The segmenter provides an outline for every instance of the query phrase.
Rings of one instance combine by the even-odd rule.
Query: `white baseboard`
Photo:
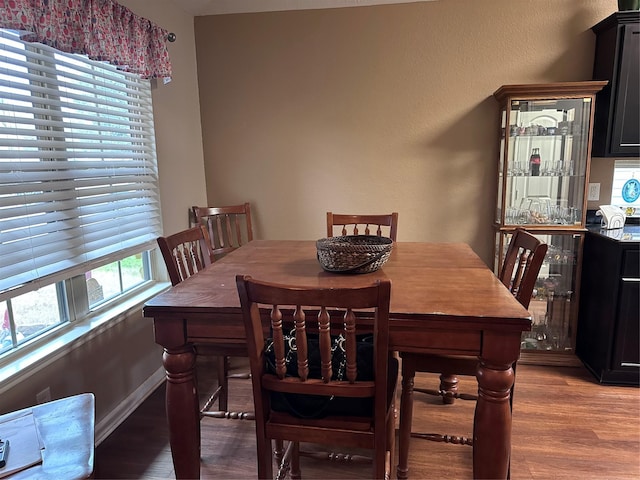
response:
[[[160,386],[165,379],[165,370],[162,366],[114,409],[97,423],[95,427],[95,445],[98,446],[103,441],[122,423],[134,412],[136,408],[142,404],[144,400]]]

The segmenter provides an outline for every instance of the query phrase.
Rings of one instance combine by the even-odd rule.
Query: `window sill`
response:
[[[14,386],[28,376],[46,367],[58,359],[116,325],[141,308],[145,302],[170,286],[168,282],[158,282],[145,289],[105,310],[82,321],[62,327],[59,333],[52,333],[46,336],[47,341],[35,343],[31,346],[25,345],[20,351],[15,353],[6,359],[4,363],[0,362],[0,395]]]

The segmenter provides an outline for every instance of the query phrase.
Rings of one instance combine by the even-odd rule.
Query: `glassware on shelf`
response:
[[[569,207],[557,205],[551,207],[550,212],[551,213],[550,217],[551,223],[558,225],[574,225],[580,223],[581,216],[580,209],[573,207]]]
[[[564,292],[557,292],[551,291],[547,299],[547,317],[548,319],[547,326],[549,345],[549,349],[558,350],[564,350],[570,343],[571,330],[570,329],[570,316],[572,296],[573,292],[569,290]]]
[[[571,290],[563,291],[560,286],[561,281],[553,277],[548,277],[539,285],[537,298],[531,303],[530,308],[532,315],[532,326],[531,331],[522,333],[521,348],[529,350],[562,351],[571,350],[571,305],[573,293]]]
[[[560,176],[564,174],[564,161],[560,160],[559,160],[555,162],[555,165],[552,171],[552,175],[556,176]]]
[[[575,265],[576,256],[574,250],[565,248],[558,247],[552,244],[550,244],[546,255],[545,260],[549,265]]]
[[[550,223],[551,209],[551,199],[546,196],[534,197],[532,196],[521,199],[519,211],[525,216],[525,221],[520,224],[545,224]]]

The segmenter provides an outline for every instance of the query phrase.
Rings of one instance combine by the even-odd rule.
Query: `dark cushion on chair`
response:
[[[330,415],[349,416],[370,416],[373,411],[373,398],[328,397],[324,396],[271,392],[271,407],[274,411],[285,412],[300,418],[323,418]],[[374,381],[374,352],[373,337],[369,335],[357,336],[357,367],[358,375],[357,380],[364,381]],[[320,367],[320,356],[317,336],[309,335],[307,342],[308,348],[309,378],[321,378]],[[291,350],[287,341],[289,337],[285,336],[285,353],[287,361],[287,376],[297,377],[297,356],[295,350]],[[275,359],[271,339],[267,339],[265,345],[266,368],[268,372],[275,374]],[[388,377],[389,385],[393,386],[397,383],[399,364],[395,356],[389,355]],[[334,355],[332,359],[333,380],[337,380],[341,374],[341,355]],[[331,337],[335,343],[337,337]],[[390,393],[395,390],[390,388]]]

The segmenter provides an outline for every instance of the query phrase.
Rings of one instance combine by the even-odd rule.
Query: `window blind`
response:
[[[27,290],[80,273],[151,247],[160,233],[160,218],[151,90],[149,81],[104,63],[92,61],[80,56],[61,53],[45,45],[23,43],[14,32],[0,30],[0,300],[16,293],[14,289]]]

